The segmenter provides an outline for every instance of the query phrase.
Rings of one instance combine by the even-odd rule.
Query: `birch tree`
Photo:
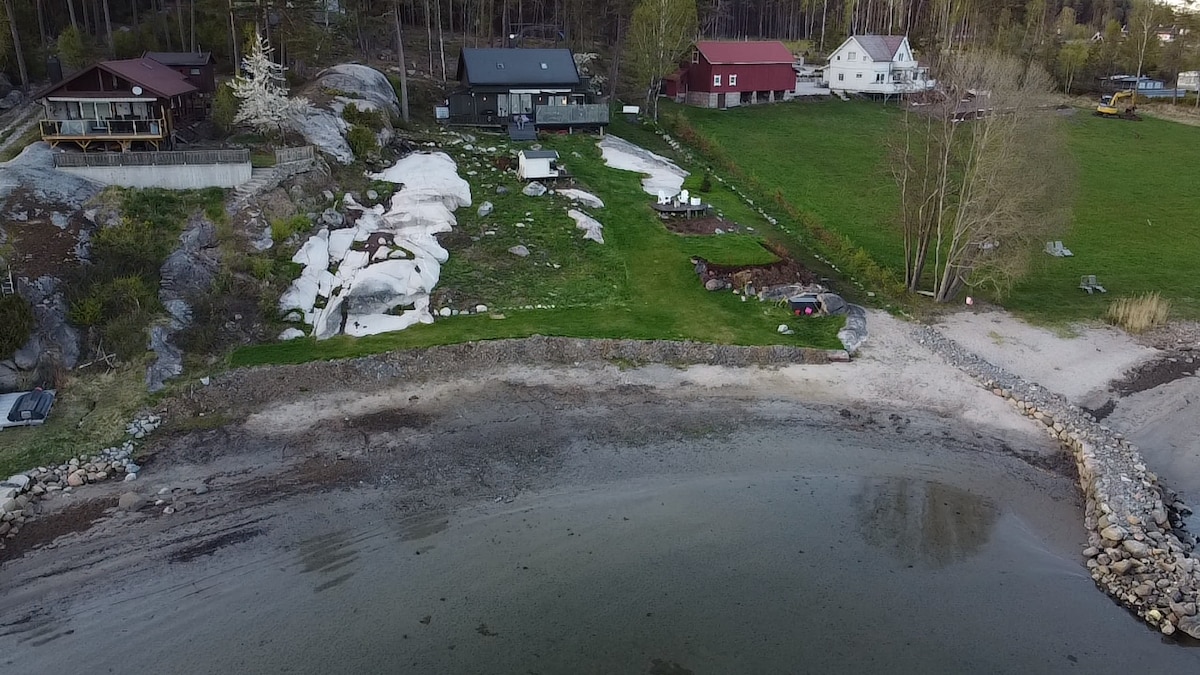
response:
[[[1133,103],[1136,104],[1136,97],[1148,50],[1158,42],[1157,30],[1160,24],[1172,17],[1169,8],[1152,0],[1136,0],[1133,7],[1132,17],[1128,24],[1136,53],[1137,65],[1134,89],[1135,94]]]
[[[260,33],[256,33],[250,53],[243,59],[244,75],[240,75],[234,79],[231,86],[234,94],[241,102],[233,120],[234,124],[248,124],[262,133],[278,132],[293,114],[302,112],[309,107],[309,101],[301,97],[289,98],[283,67],[272,60],[273,49]]]
[[[629,57],[638,82],[645,86],[646,106],[657,120],[658,114],[658,94],[663,78],[676,68],[696,39],[697,29],[697,11],[696,0],[641,0],[632,15],[628,39]]]
[[[947,58],[938,77],[948,95],[944,103],[905,113],[893,152],[893,169],[901,194],[906,286],[914,292],[930,286],[937,302],[952,301],[965,286],[985,286],[1002,293],[1024,274],[1033,255],[1068,222],[1071,204],[1072,168],[1059,117],[1050,104],[1054,81],[1039,65],[1025,63],[1016,57],[982,52],[966,52]],[[959,106],[963,99],[974,99],[970,107]]]

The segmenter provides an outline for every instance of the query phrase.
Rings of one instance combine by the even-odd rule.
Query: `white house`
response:
[[[1187,71],[1179,73],[1177,83],[1177,88],[1189,91],[1200,91],[1200,71]]]
[[[936,83],[928,77],[928,69],[918,64],[906,36],[858,35],[850,37],[830,55],[825,74],[829,88],[834,92],[867,94],[885,96],[920,91],[932,88]]]

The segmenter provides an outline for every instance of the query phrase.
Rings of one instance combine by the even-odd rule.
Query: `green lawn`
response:
[[[1102,317],[1112,297],[1156,290],[1173,301],[1175,316],[1200,319],[1200,275],[1196,274],[1200,253],[1200,170],[1200,129],[1152,118],[1138,123],[1101,119],[1081,111],[1068,120],[1070,145],[1077,162],[1078,180],[1073,223],[1063,242],[1076,256],[1064,260],[1038,255],[1030,275],[999,303],[1043,324]],[[902,269],[901,238],[893,225],[898,208],[898,194],[888,168],[887,133],[896,120],[897,108],[876,103],[829,100],[718,111],[672,106],[667,109],[684,111],[693,126],[718,143],[744,171],[831,230],[845,235],[879,262],[898,272]],[[1076,287],[1082,274],[1096,274],[1110,293],[1090,297]]]
[[[903,260],[898,232],[890,226],[892,215],[898,211],[899,197],[887,163],[887,133],[894,121],[898,109],[871,102],[831,100],[747,107],[723,111],[670,105],[672,111],[684,111],[695,127],[719,144],[744,172],[772,191],[778,190],[789,203],[811,215],[830,230],[844,234],[882,263],[893,269],[902,269]]]
[[[91,454],[124,438],[125,425],[145,402],[146,392],[144,383],[146,359],[139,359],[118,371],[71,377],[57,399],[52,414],[43,426],[6,429],[0,433],[0,474],[6,476],[41,465],[56,464],[83,453]]]
[[[1078,186],[1072,227],[1064,237],[1064,245],[1075,254],[1070,259],[1039,256],[1031,274],[1004,302],[1016,311],[1044,320],[1069,320],[1102,316],[1113,297],[1155,291],[1172,300],[1174,316],[1193,319],[1200,317],[1200,128],[1147,117],[1141,122],[1106,119],[1080,113],[1070,120],[1070,144],[1077,161]],[[1089,296],[1077,288],[1080,275],[1095,274],[1109,294]]]
[[[231,356],[234,366],[350,357],[396,349],[537,334],[574,337],[695,340],[731,344],[794,344],[825,348],[840,348],[836,333],[844,321],[840,318],[793,320],[784,309],[771,304],[744,302],[733,293],[704,291],[688,258],[702,253],[722,262],[770,262],[774,257],[760,246],[754,233],[705,237],[679,236],[666,230],[650,207],[652,197],[641,191],[639,175],[605,167],[593,137],[578,135],[553,139],[545,144],[560,151],[582,187],[604,199],[605,209],[585,209],[604,224],[605,245],[585,241],[565,212],[572,204],[557,197],[529,198],[512,189],[508,195],[495,195],[496,180],[485,170],[471,177],[475,204],[489,199],[497,206],[494,215],[480,220],[474,207],[459,211],[460,231],[451,238],[450,255],[438,293],[488,305],[492,315],[457,316],[398,332],[358,339],[342,337],[319,342],[309,339],[243,348]],[[520,259],[506,252],[515,243],[524,243],[532,254]],[[791,323],[796,334],[784,337],[775,330],[780,323]],[[726,201],[736,210],[733,193],[717,196],[721,207]],[[520,309],[529,304],[554,305],[554,309]],[[516,229],[516,221],[529,224]]]

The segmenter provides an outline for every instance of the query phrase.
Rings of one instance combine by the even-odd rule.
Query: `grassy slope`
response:
[[[1200,165],[1200,128],[1151,118],[1135,123],[1100,118],[1081,113],[1071,120],[1070,144],[1077,160],[1078,186],[1073,225],[1063,242],[1075,255],[1062,260],[1040,255],[1032,273],[1006,301],[1007,306],[1043,320],[1101,317],[1113,296],[1156,291],[1172,300],[1176,316],[1200,319],[1200,199],[1197,195],[1197,169]],[[1095,274],[1109,292],[1107,296],[1088,296],[1076,287],[1082,274]]]
[[[1073,224],[1064,241],[1076,257],[1062,260],[1039,255],[1030,276],[1001,303],[1039,322],[1100,318],[1113,296],[1157,290],[1173,301],[1176,316],[1200,318],[1200,276],[1195,272],[1200,255],[1200,218],[1196,218],[1195,166],[1200,165],[1200,129],[1155,119],[1132,123],[1097,118],[1082,111],[1070,120],[1070,141],[1080,174]],[[887,169],[886,133],[896,111],[875,103],[829,100],[721,111],[682,108],[696,127],[721,144],[746,171],[782,193],[793,204],[816,215],[826,226],[849,237],[882,263],[898,271],[902,262],[898,232],[889,226],[898,208],[897,192]],[[1076,287],[1081,274],[1096,274],[1110,294],[1088,296]]]
[[[898,194],[886,161],[886,139],[896,108],[867,102],[834,100],[750,107],[722,111],[678,106],[674,109],[684,110],[694,126],[724,147],[731,158],[768,188],[779,190],[790,203],[815,216],[829,229],[846,235],[881,263],[895,270],[903,267],[898,234],[890,225],[891,216],[898,210]]]
[[[124,437],[124,428],[132,416],[145,402],[145,361],[141,360],[118,371],[70,378],[62,390],[51,415],[45,425],[36,427],[13,428],[0,431],[0,472],[4,477],[35,466],[58,462],[83,452],[96,452]]]
[[[673,235],[660,224],[649,205],[651,198],[640,190],[640,176],[603,166],[594,138],[582,135],[556,138],[546,144],[569,158],[574,151],[588,159],[568,162],[581,185],[600,196],[607,206],[593,213],[604,225],[605,245],[613,251],[602,258],[609,266],[595,282],[610,287],[597,291],[587,306],[559,307],[549,310],[503,309],[504,320],[480,316],[453,317],[399,332],[359,339],[341,337],[321,342],[305,339],[279,344],[254,346],[237,351],[230,360],[236,366],[269,363],[289,363],[363,355],[395,349],[538,334],[559,336],[652,339],[683,339],[739,344],[799,344],[825,348],[839,348],[836,333],[843,320],[838,318],[796,321],[796,335],[780,336],[775,328],[790,319],[782,308],[755,302],[743,303],[732,293],[708,293],[699,284],[688,258],[695,238]],[[537,227],[561,227],[579,237],[562,204],[557,208],[564,213]],[[746,237],[730,237],[730,256],[747,256]],[[572,263],[565,250],[551,251],[551,257],[564,266]],[[501,277],[500,288],[511,288],[502,270],[492,270]],[[481,289],[478,300],[493,306]],[[541,300],[543,304],[557,304],[555,296]],[[585,296],[582,288],[575,289],[571,296]],[[452,267],[451,283],[462,284],[462,279],[455,279]],[[512,206],[506,206],[506,215],[513,215]],[[543,244],[556,238],[543,237]]]

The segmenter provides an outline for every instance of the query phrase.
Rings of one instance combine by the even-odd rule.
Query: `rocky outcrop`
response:
[[[182,351],[171,341],[174,334],[192,324],[192,300],[209,291],[220,266],[220,256],[214,224],[201,215],[194,215],[180,237],[180,245],[167,259],[161,268],[161,283],[158,297],[170,316],[168,323],[151,326],[149,349],[157,354],[155,361],[148,367],[146,380],[149,391],[154,392],[163,389],[166,381],[182,373]]]
[[[345,136],[351,126],[341,115],[346,105],[352,103],[361,110],[378,110],[383,112],[385,127],[380,133],[379,141],[382,146],[392,138],[390,119],[399,115],[399,103],[390,82],[384,74],[372,68],[356,64],[339,64],[321,72],[312,86],[316,91],[334,93],[333,99],[323,106],[313,106],[293,116],[290,125],[310,143],[342,164],[352,163],[355,158]]]
[[[338,64],[319,73],[316,79],[322,88],[338,92],[343,96],[370,104],[369,109],[382,110],[389,116],[396,116],[400,114],[399,103],[395,91],[385,74],[370,67],[358,64]],[[360,105],[360,109],[368,109]]]
[[[1156,475],[1148,470],[1137,448],[1059,395],[1008,373],[961,347],[929,326],[918,329],[917,339],[1013,405],[1017,411],[1037,421],[1072,454],[1077,468],[1080,486],[1086,502],[1085,519],[1089,546],[1082,551],[1087,569],[1099,587],[1165,635],[1179,631],[1200,639],[1200,618],[1196,609],[1200,598],[1200,560],[1194,554],[1194,537],[1184,529],[1181,514],[1189,512],[1181,501],[1165,496]]]
[[[70,370],[77,365],[80,353],[80,343],[78,331],[67,322],[68,307],[61,287],[63,282],[54,277],[44,276],[30,282],[18,280],[18,293],[31,304],[36,321],[34,331],[30,338],[13,356],[14,365],[23,370],[33,370],[41,364],[54,363]]]

